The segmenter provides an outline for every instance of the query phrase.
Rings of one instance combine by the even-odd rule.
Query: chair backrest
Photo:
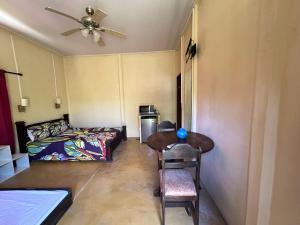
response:
[[[158,126],[158,132],[174,131],[176,131],[176,123],[173,123],[169,121],[162,121]]]
[[[200,167],[201,151],[200,149],[196,149],[189,145],[190,144],[182,143],[177,143],[179,144],[175,144],[169,149],[167,149],[163,150],[162,155],[162,164],[163,168],[167,169],[170,168],[175,168],[196,167]]]

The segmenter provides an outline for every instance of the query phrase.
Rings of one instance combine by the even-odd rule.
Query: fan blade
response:
[[[64,16],[77,22],[81,24],[82,24],[81,21],[72,16],[66,14],[62,12],[56,10],[50,7],[46,7],[45,10],[58,14],[62,16]]]
[[[91,16],[94,21],[99,22],[105,17],[108,15],[103,11],[99,9],[96,9],[93,15]]]
[[[98,42],[97,42],[99,46],[103,47],[104,46],[106,45],[102,38],[103,37],[100,37]]]
[[[66,31],[62,33],[61,34],[61,35],[66,36],[68,36],[72,34],[81,30],[81,28],[76,28],[74,29],[73,29]]]
[[[119,32],[109,28],[101,27],[99,30],[103,32],[111,34],[116,36],[120,38],[125,38],[127,37],[126,34]]]

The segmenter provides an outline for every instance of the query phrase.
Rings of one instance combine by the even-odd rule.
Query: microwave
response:
[[[156,112],[154,105],[142,105],[140,106],[139,107],[139,113],[142,114],[147,114],[147,113],[151,114]]]

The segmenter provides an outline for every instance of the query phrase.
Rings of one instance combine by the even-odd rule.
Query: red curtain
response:
[[[5,75],[3,70],[0,70],[0,145],[9,145],[13,154],[15,151],[15,145],[13,128],[11,116],[10,106],[8,93],[6,84]]]

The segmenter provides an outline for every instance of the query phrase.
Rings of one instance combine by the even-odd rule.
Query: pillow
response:
[[[44,123],[44,124],[33,126],[27,129],[27,132],[28,136],[31,140],[32,141],[40,140],[46,138],[50,136],[49,128],[50,124],[48,123]]]
[[[61,131],[63,132],[70,128],[69,125],[70,124],[67,124],[65,120],[61,120]]]
[[[49,129],[51,137],[52,136],[56,136],[62,133],[68,129],[69,127],[67,123],[66,124],[65,120],[59,120],[61,121],[51,123]]]
[[[98,128],[90,128],[89,131],[92,132],[104,132],[105,128],[104,127],[100,127]]]

